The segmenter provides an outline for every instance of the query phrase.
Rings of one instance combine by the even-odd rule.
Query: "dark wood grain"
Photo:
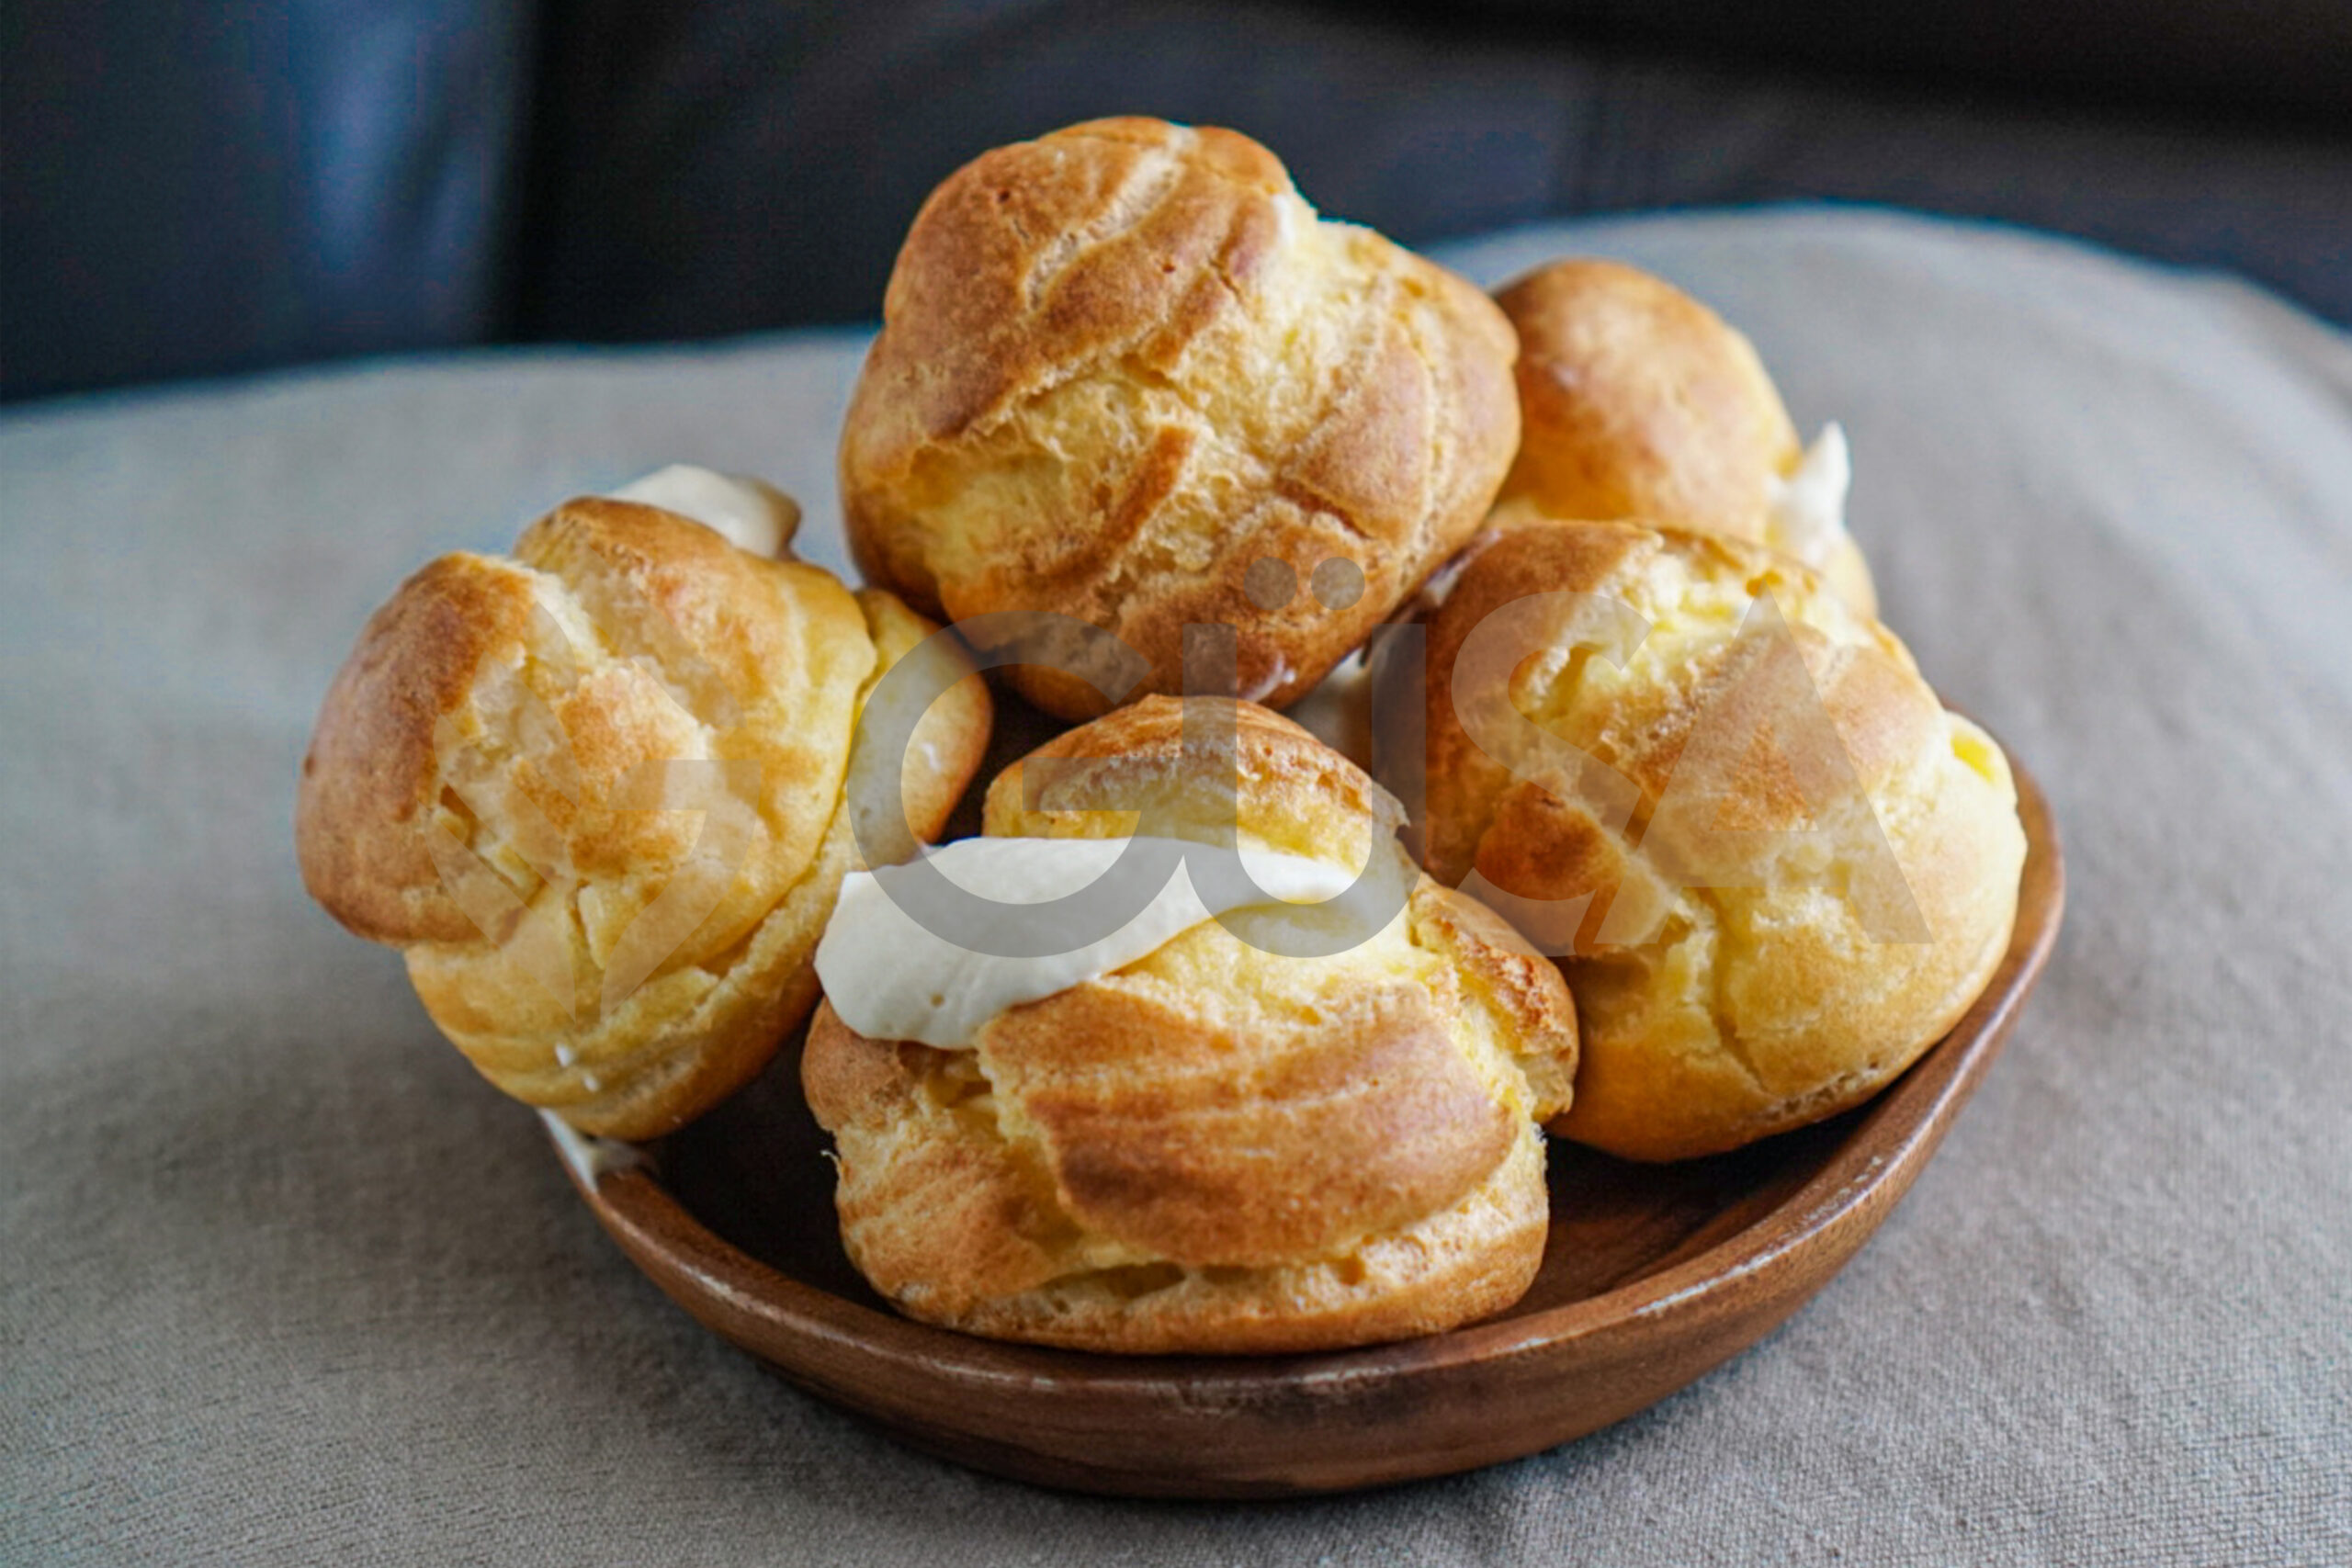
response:
[[[1664,1167],[1635,1166],[1556,1141],[1552,1147],[1553,1228],[1541,1276],[1508,1314],[1444,1335],[1353,1351],[1292,1358],[1114,1358],[990,1342],[910,1322],[890,1313],[852,1271],[838,1245],[822,1139],[798,1099],[797,1053],[741,1096],[659,1148],[652,1164],[574,1181],[609,1235],[694,1316],[808,1389],[872,1418],[910,1445],[975,1467],[1048,1485],[1117,1495],[1238,1498],[1334,1491],[1459,1472],[1533,1452],[1585,1435],[1651,1404],[1754,1343],[1817,1292],[1869,1237],[1917,1176],[2007,1036],[2054,942],[2064,900],[2062,855],[2044,797],[2020,768],[2017,777],[2029,846],[2016,932],[2002,968],[1954,1030],[1873,1102],[1840,1117],[1723,1156]]]

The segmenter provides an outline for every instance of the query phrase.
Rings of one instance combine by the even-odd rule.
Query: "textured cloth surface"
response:
[[[1658,220],[1521,233],[1454,254],[1484,281],[1570,248],[1621,254],[1689,286],[1754,335],[1804,426],[1842,419],[1857,453],[1853,515],[1894,624],[1947,696],[1985,720],[2043,780],[2065,833],[2074,885],[2066,936],[2015,1039],[1925,1177],[1872,1243],[1815,1302],[1760,1346],[1654,1410],[1577,1445],[1476,1474],[1362,1496],[1266,1506],[1138,1505],[1045,1494],[923,1460],[775,1380],[690,1322],[620,1257],[570,1191],[534,1120],[480,1082],[418,1010],[394,956],[345,935],[303,897],[289,843],[294,772],[318,698],[366,615],[409,569],[448,547],[500,548],[546,503],[677,458],[770,475],[808,503],[810,554],[839,565],[831,453],[860,341],[802,337],[685,355],[494,355],[15,412],[0,427],[0,1561],[106,1562],[1396,1562],[2288,1563],[2352,1559],[2352,344],[2242,286],[2156,272],[2022,237],[1850,214]]]

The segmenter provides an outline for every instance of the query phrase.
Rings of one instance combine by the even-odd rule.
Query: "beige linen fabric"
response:
[[[320,694],[370,606],[435,551],[497,547],[551,501],[677,459],[767,474],[808,504],[811,554],[839,567],[831,444],[862,342],[808,336],[691,353],[480,355],[8,411],[0,441],[0,1560],[13,1562],[1380,1562],[2289,1563],[2352,1560],[2352,347],[2256,292],[2006,233],[1818,211],[1524,232],[1450,256],[1487,282],[1566,250],[1599,250],[1664,272],[1752,334],[1806,431],[1835,416],[1855,442],[1854,516],[1893,621],[1946,694],[1987,722],[2047,785],[2068,839],[2075,888],[2066,939],[2015,1041],[1919,1187],[1842,1278],[1764,1345],[1659,1408],[1578,1445],[1463,1479],[1283,1506],[1153,1506],[1048,1495],[921,1459],[764,1374],[695,1325],[626,1264],[571,1196],[529,1114],[489,1091],[424,1020],[392,955],[344,935],[300,894],[288,829],[295,766]]]

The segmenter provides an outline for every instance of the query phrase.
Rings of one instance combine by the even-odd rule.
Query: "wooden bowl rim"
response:
[[[2065,902],[2063,852],[2045,795],[2010,753],[2027,848],[2015,930],[2000,967],[1954,1028],[1871,1103],[1820,1169],[1781,1202],[1694,1257],[1595,1295],[1518,1316],[1487,1320],[1432,1336],[1335,1351],[1274,1356],[1125,1356],[990,1340],[900,1317],[795,1279],[752,1258],[710,1230],[642,1163],[585,1173],[571,1158],[563,1162],[573,1184],[614,1239],[672,1296],[767,1325],[766,1336],[898,1366],[925,1380],[1040,1395],[1080,1391],[1091,1402],[1128,1400],[1148,1408],[1180,1393],[1188,1400],[1250,1402],[1269,1394],[1341,1391],[1365,1381],[1437,1381],[1464,1366],[1557,1352],[1567,1346],[1706,1311],[1736,1284],[1787,1267],[1888,1187],[1898,1197],[1927,1159],[2000,1046],[2054,945]],[[755,1354],[826,1383],[812,1357],[806,1368],[758,1348]],[[1890,1146],[1871,1134],[1899,1128]]]

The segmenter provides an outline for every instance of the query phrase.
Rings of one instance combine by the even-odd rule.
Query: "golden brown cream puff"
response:
[[[1395,840],[1400,808],[1360,770],[1289,722],[1250,704],[1153,697],[1057,739],[1001,775],[988,795],[984,836],[934,852],[944,863],[967,851],[1000,894],[1043,863],[1069,862],[1088,875],[1151,836],[1238,849],[1257,878],[1295,895],[1385,886],[1394,898],[1351,913],[1252,893],[1205,899],[1119,951],[1115,940],[1073,969],[1065,955],[998,963],[946,951],[936,966],[904,962],[926,939],[888,939],[912,919],[864,880],[846,894],[820,958],[829,994],[811,1028],[802,1075],[810,1108],[837,1141],[842,1235],[853,1261],[879,1292],[910,1316],[983,1335],[1119,1352],[1278,1352],[1359,1344],[1432,1332],[1503,1309],[1525,1292],[1540,1263],[1548,1218],[1539,1122],[1567,1105],[1577,1035],[1559,974],[1490,912],[1419,874]],[[1213,720],[1186,745],[1185,708]]]
[[[1511,329],[1492,302],[1466,281],[1363,228],[1318,220],[1271,152],[1238,132],[1125,118],[1091,122],[987,153],[940,186],[919,213],[888,284],[884,323],[855,389],[841,443],[841,480],[850,543],[862,570],[924,611],[960,621],[992,611],[1054,611],[1114,633],[1141,653],[1150,673],[1126,695],[1182,691],[1183,628],[1189,622],[1235,626],[1233,692],[1280,707],[1307,691],[1477,527],[1519,445]],[[1102,713],[1107,698],[1086,680],[1036,662],[1009,672],[1023,695],[1068,719]]]
[[[1873,1094],[1945,1032],[1984,987],[2007,950],[2025,846],[2007,758],[1983,729],[1942,706],[1899,641],[1804,568],[1758,545],[1629,525],[1537,521],[1482,536],[1430,619],[1427,689],[1384,697],[1424,703],[1428,739],[1426,865],[1440,881],[1481,892],[1563,962],[1582,1026],[1575,1104],[1553,1129],[1623,1156],[1658,1160],[1714,1152],[1832,1114]]]
[[[1555,262],[1523,276],[1496,294],[1521,339],[1516,375],[1523,424],[1519,453],[1499,498],[1507,511],[1577,520],[1637,520],[1764,544],[1821,571],[1850,605],[1876,614],[1870,570],[1843,520],[1849,461],[1843,432],[1832,423],[1810,450],[1803,449],[1780,395],[1749,341],[1708,308],[1660,278],[1620,263],[1577,257]]]
[[[306,886],[355,933],[400,948],[426,1011],[488,1079],[587,1133],[643,1139],[684,1123],[753,1075],[818,998],[810,957],[843,876],[860,862],[843,797],[854,728],[876,681],[933,629],[887,592],[850,591],[821,569],[740,548],[711,526],[646,501],[585,498],[566,502],[523,532],[512,556],[447,555],[413,575],[371,619],[326,696],[301,771],[295,830]],[[978,763],[989,728],[989,700],[978,677],[967,677],[924,716],[903,773],[910,826],[936,834]],[[675,473],[646,492],[707,512],[723,526],[775,548],[796,515],[774,491]]]

